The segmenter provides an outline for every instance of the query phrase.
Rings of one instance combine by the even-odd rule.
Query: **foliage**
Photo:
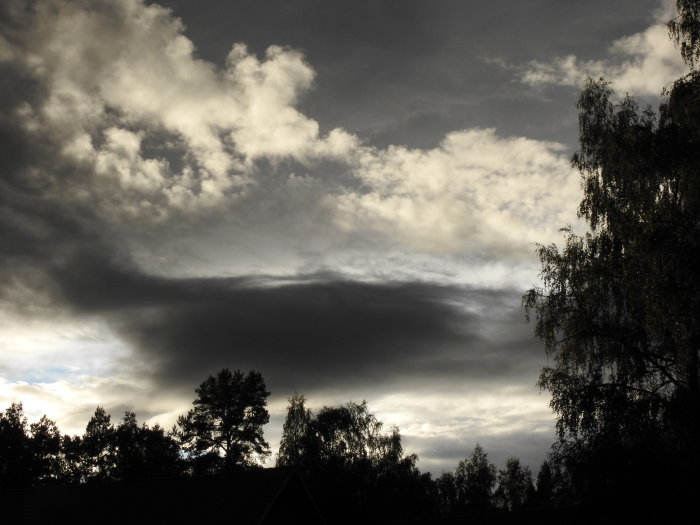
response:
[[[269,454],[269,444],[264,440],[262,427],[270,420],[266,407],[269,394],[265,389],[263,378],[259,372],[251,371],[245,376],[239,369],[233,372],[223,368],[215,377],[211,376],[195,389],[197,397],[193,402],[194,406],[187,414],[178,418],[178,436],[185,452],[192,458],[195,471],[207,471],[253,465],[256,457],[263,457]]]
[[[441,516],[448,516],[456,511],[458,508],[457,484],[454,472],[443,472],[435,481],[437,500],[437,505]]]
[[[178,474],[181,470],[181,464],[178,443],[157,424],[152,428],[145,424],[139,427],[134,413],[127,411],[115,432],[116,458],[116,476],[120,479],[126,479]]]
[[[411,463],[416,461],[415,456],[404,456],[398,429],[393,428],[389,434],[382,433],[383,424],[369,411],[366,401],[359,403],[350,402],[344,405],[323,408],[315,415],[305,407],[305,397],[296,393],[289,401],[287,416],[284,424],[277,464],[281,466],[293,466],[309,468],[317,468],[322,465],[326,468],[350,469],[354,466],[368,465],[377,472],[403,462]]]
[[[312,420],[312,414],[310,410],[305,407],[305,397],[300,394],[294,394],[288,401],[287,415],[283,426],[277,460],[277,466],[292,466],[305,467],[306,457],[307,440],[309,439],[310,427]]]
[[[676,0],[678,16],[668,23],[671,34],[676,43],[680,45],[683,58],[691,67],[695,66],[700,58],[700,3],[696,0]]]
[[[417,456],[404,454],[399,430],[393,427],[388,434],[383,432],[383,425],[368,409],[366,401],[322,408],[316,415],[307,409],[303,395],[294,395],[289,401],[287,417],[284,425],[277,465],[300,468],[326,509],[332,514],[335,509],[346,509],[345,515],[339,519],[351,522],[374,522],[380,519],[427,515],[434,510],[434,492],[430,476],[421,474],[416,466]]]
[[[30,442],[27,430],[27,419],[24,415],[22,403],[12,403],[0,416],[0,489],[21,487],[29,484],[31,479],[30,466],[31,459],[30,452]]]
[[[642,473],[664,476],[675,470],[674,478],[682,479],[698,465],[697,443],[700,436],[700,131],[700,74],[696,70],[676,82],[656,115],[649,107],[641,111],[630,96],[614,103],[614,93],[608,82],[589,80],[579,99],[580,148],[571,161],[582,175],[584,195],[578,211],[591,230],[581,236],[566,228],[566,243],[561,251],[554,245],[538,247],[544,287],[530,289],[523,298],[527,313],[536,315],[535,333],[544,344],[552,363],[543,369],[538,385],[552,393],[552,406],[557,414],[558,443],[556,449],[579,492],[609,494],[635,486]],[[679,0],[679,17],[668,24],[688,64],[694,66],[700,54],[698,38],[699,2]]]
[[[114,478],[116,473],[116,462],[115,429],[111,422],[111,416],[99,405],[87,424],[85,433],[81,441],[83,453],[85,457],[84,470],[87,480],[103,481]]]
[[[21,403],[12,403],[0,416],[0,489],[24,487],[32,484],[39,485],[61,482],[64,477],[64,464],[61,455],[61,435],[55,423],[44,415],[39,421],[29,425]]]
[[[455,473],[458,507],[468,512],[483,512],[491,509],[493,490],[496,483],[496,468],[488,459],[486,454],[480,445],[476,444],[471,456],[459,462]]]
[[[401,437],[397,427],[385,432],[381,421],[369,411],[366,402],[324,407],[315,414],[305,406],[305,396],[295,394],[290,400],[277,465],[285,467],[296,467],[305,478],[326,515],[335,523],[382,523],[386,520],[441,515],[445,516],[499,509],[519,509],[522,505],[522,487],[527,486],[526,494],[531,497],[532,485],[529,470],[512,457],[499,475],[499,488],[495,493],[496,470],[478,444],[471,456],[460,463],[455,472],[444,473],[434,482],[429,474],[422,474],[416,466],[417,455],[404,453]],[[2,489],[35,485],[127,480],[186,473],[181,450],[174,436],[157,425],[138,424],[135,413],[127,411],[115,428],[105,408],[97,407],[82,436],[61,436],[56,424],[45,416],[29,426],[20,403],[14,403],[0,414],[0,468]],[[545,461],[538,477],[538,494],[555,494],[546,501],[557,501],[559,464],[550,469]]]
[[[38,422],[30,424],[30,447],[32,459],[32,477],[35,483],[44,484],[59,482],[62,476],[63,466],[61,455],[61,435],[56,423],[44,415]]]
[[[511,511],[521,509],[533,501],[535,491],[532,479],[532,474],[528,466],[521,466],[519,458],[511,457],[506,460],[505,468],[498,473],[498,488],[494,496],[498,507],[502,509]]]
[[[551,505],[554,501],[554,476],[549,462],[545,460],[540,467],[537,475],[535,496],[533,503],[537,506],[545,507]]]
[[[85,456],[83,450],[83,444],[80,436],[74,436],[64,435],[61,440],[61,467],[60,478],[63,483],[80,483],[86,481]]]

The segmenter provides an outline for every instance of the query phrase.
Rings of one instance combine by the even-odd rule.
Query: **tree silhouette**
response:
[[[87,480],[102,481],[115,478],[116,473],[116,450],[114,437],[115,429],[111,422],[111,416],[99,405],[87,424],[86,429],[81,441],[84,458],[84,470]]]
[[[22,403],[12,403],[0,416],[0,490],[10,488],[19,488],[31,485],[39,485],[55,483],[63,480],[64,463],[61,453],[61,435],[55,423],[44,415],[39,421],[29,425],[24,413]]]
[[[435,510],[435,496],[430,475],[422,475],[416,467],[417,456],[404,454],[399,430],[393,427],[388,434],[383,432],[383,424],[369,411],[366,401],[322,408],[314,415],[305,405],[305,398],[298,394],[290,398],[277,462],[278,466],[294,466],[300,468],[319,499],[325,514],[342,523],[374,523],[388,518],[413,517],[430,514]]]
[[[157,424],[151,427],[145,424],[141,427],[139,436],[144,458],[143,471],[143,476],[162,476],[180,474],[183,470],[183,466],[180,454],[180,449],[178,443],[172,435]]]
[[[670,21],[668,25],[671,34],[676,43],[680,46],[682,55],[685,61],[692,67],[696,65],[698,59],[700,59],[700,8],[697,0],[677,0],[676,4],[679,16]]]
[[[535,491],[532,479],[532,474],[528,466],[521,466],[519,458],[514,457],[508,458],[504,469],[499,470],[497,479],[498,487],[494,495],[497,505],[502,509],[511,511],[523,508],[533,500]]]
[[[540,467],[537,476],[537,482],[534,503],[537,506],[547,507],[553,504],[554,500],[554,482],[552,470],[549,462],[545,460]]]
[[[458,511],[459,507],[456,478],[454,472],[444,472],[435,480],[435,484],[437,492],[438,506],[439,511],[442,516],[448,516]]]
[[[63,435],[61,441],[61,469],[60,478],[63,483],[79,483],[87,481],[88,475],[86,456],[81,437],[75,436]]]
[[[145,424],[139,427],[134,412],[127,411],[115,431],[116,461],[116,476],[121,479],[131,479],[152,476],[178,474],[181,470],[179,448],[175,440],[157,425],[152,428]]]
[[[552,393],[551,405],[557,414],[558,454],[563,458],[578,490],[621,500],[620,492],[646,490],[638,481],[644,476],[664,476],[676,469],[675,479],[688,479],[699,464],[697,446],[700,435],[700,237],[700,73],[694,68],[691,73],[675,82],[657,116],[650,108],[640,110],[629,96],[616,103],[609,83],[589,80],[579,99],[580,148],[571,161],[582,174],[584,194],[578,214],[589,223],[590,232],[580,236],[567,229],[565,245],[561,251],[554,245],[538,247],[544,287],[528,290],[523,299],[527,312],[536,314],[535,333],[544,343],[553,364],[544,368],[538,384]],[[699,56],[698,25],[700,14],[697,1],[679,0],[679,17],[669,24],[673,36],[682,46],[682,55],[693,69]]]
[[[178,418],[178,435],[184,449],[192,458],[194,471],[227,470],[239,466],[249,466],[255,462],[255,456],[263,457],[269,454],[269,444],[264,440],[262,427],[270,420],[266,407],[269,394],[265,389],[263,378],[259,372],[251,371],[245,376],[239,369],[233,372],[223,368],[215,377],[211,376],[195,389],[197,397],[193,402],[194,406],[187,414]]]
[[[139,477],[143,476],[144,465],[145,461],[144,454],[140,441],[140,429],[138,426],[135,414],[128,410],[114,432],[114,438],[116,461],[116,477],[124,479]]]
[[[489,511],[492,507],[492,500],[493,490],[496,483],[496,468],[488,459],[486,454],[480,445],[477,443],[470,457],[460,461],[455,472],[455,479],[457,490],[457,499],[459,511],[480,512]]]
[[[310,427],[312,420],[312,414],[310,410],[305,407],[305,397],[300,394],[294,394],[288,401],[287,415],[283,426],[277,460],[277,466],[283,467],[287,466],[306,467],[306,461],[308,452],[310,435]]]
[[[61,456],[61,434],[55,422],[49,419],[44,415],[39,421],[30,425],[31,474],[34,483],[41,484],[57,483],[62,477],[63,466]]]
[[[22,403],[12,403],[0,416],[0,489],[17,488],[31,484],[31,459],[30,438],[27,431],[27,419],[24,414]]]

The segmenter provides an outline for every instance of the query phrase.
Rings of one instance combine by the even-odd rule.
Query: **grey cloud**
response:
[[[36,294],[26,299],[30,304],[38,294],[52,299],[58,307],[65,305],[79,315],[97,315],[109,319],[117,333],[132,343],[137,352],[155,365],[152,371],[164,385],[184,381],[192,385],[221,366],[258,368],[280,389],[313,389],[333,385],[417,382],[431,378],[511,379],[533,366],[541,354],[520,317],[518,293],[414,282],[388,283],[362,283],[336,276],[291,277],[287,284],[250,278],[177,279],[147,274],[138,267],[125,241],[140,234],[128,230],[133,224],[119,224],[102,213],[98,196],[90,192],[101,183],[95,174],[62,156],[63,144],[53,129],[30,132],[19,115],[28,107],[41,108],[47,97],[44,87],[20,63],[8,62],[1,87],[3,149],[1,178],[2,280],[7,287],[18,284]],[[392,42],[421,20],[420,12],[408,10],[386,35]],[[377,11],[377,24],[369,26],[369,42],[381,37],[378,29],[393,11],[390,2]],[[353,8],[352,20],[359,25],[362,9]],[[503,323],[496,334],[484,329]]]
[[[139,358],[151,365],[144,373],[167,388],[185,384],[194,385],[221,367],[261,370],[272,388],[282,392],[353,388],[371,391],[392,388],[410,388],[434,381],[506,384],[526,380],[533,385],[543,356],[540,347],[534,340],[520,310],[518,291],[492,290],[417,282],[368,283],[349,280],[334,274],[274,278],[256,277],[179,279],[150,276],[132,267],[92,255],[85,255],[48,271],[60,291],[60,297],[78,313],[104,316],[116,332],[131,344]]]
[[[434,388],[452,397],[450,386],[469,383],[481,389],[512,384],[534,384],[544,356],[520,310],[520,291],[437,284],[418,281],[362,282],[334,273],[291,274],[286,278],[244,275],[238,277],[172,278],[169,266],[188,265],[169,254],[159,271],[147,272],[132,248],[137,243],[150,257],[155,244],[178,245],[181,236],[197,236],[220,222],[234,245],[243,230],[261,247],[286,236],[309,256],[301,262],[313,269],[314,251],[356,249],[360,264],[368,264],[360,250],[384,251],[390,239],[372,237],[363,232],[338,233],[314,207],[322,196],[360,185],[341,164],[327,159],[308,167],[285,161],[258,160],[254,167],[257,186],[235,203],[217,209],[220,213],[155,225],[110,214],[110,207],[130,201],[128,196],[118,195],[110,202],[110,191],[92,170],[65,158],[61,130],[27,126],[22,112],[32,107],[39,115],[48,95],[46,86],[23,64],[11,61],[0,64],[0,284],[14,307],[35,306],[44,300],[81,318],[101,318],[133,351],[135,373],[157,392],[191,391],[208,375],[223,367],[261,370],[274,396],[285,396],[296,390],[318,398],[331,391],[335,400],[352,391],[366,395]],[[410,145],[429,145],[446,131],[467,126],[505,124],[504,134],[520,133],[511,113],[516,104],[505,74],[497,78],[502,91],[491,99],[492,82],[473,83],[492,66],[474,59],[473,53],[494,43],[474,31],[482,22],[462,2],[444,3],[425,16],[428,2],[372,2],[345,3],[344,11],[331,13],[328,2],[220,2],[219,7],[230,16],[204,9],[209,3],[191,2],[199,17],[175,1],[175,15],[183,15],[202,56],[221,62],[234,41],[245,41],[258,53],[274,42],[302,49],[317,72],[317,87],[299,109],[320,120],[322,132],[339,125],[367,135],[376,146],[396,141]],[[173,137],[161,130],[147,130],[141,152],[148,158],[168,157],[171,169],[179,172],[185,152],[162,145]],[[290,185],[280,184],[281,174],[311,175],[314,181],[290,197]],[[422,454],[425,461],[442,461],[450,450],[438,447]],[[457,42],[450,42],[454,24],[468,22]],[[142,418],[157,413],[159,409],[135,406]],[[115,419],[131,405],[111,404]],[[113,389],[125,397],[138,398],[119,384]],[[203,234],[199,257],[206,258],[207,236]],[[538,13],[549,3],[527,2]],[[323,235],[333,237],[332,242],[310,243]],[[466,95],[467,84],[476,85],[477,95]],[[520,107],[525,123],[533,110]],[[500,8],[519,6],[518,2],[505,2]],[[502,41],[494,53],[512,45]],[[289,257],[290,250],[279,249],[280,257]],[[211,24],[211,16],[228,24]],[[414,447],[429,450],[427,442]]]
[[[156,292],[170,296],[166,302],[122,311],[113,317],[113,327],[137,349],[140,356],[151,362],[156,378],[165,384],[193,384],[222,366],[260,369],[272,388],[286,393],[295,390],[310,392],[319,389],[365,388],[369,391],[394,387],[407,388],[430,381],[507,383],[521,380],[525,370],[533,384],[542,355],[522,319],[516,294],[495,292],[499,308],[468,312],[462,305],[490,292],[419,283],[364,283],[335,279],[278,285],[274,283],[259,285],[238,279],[211,279],[156,284]],[[511,310],[499,333],[486,336],[484,326],[492,326],[504,305]]]

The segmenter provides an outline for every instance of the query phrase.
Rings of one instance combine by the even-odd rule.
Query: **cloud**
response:
[[[518,292],[452,284],[456,279],[431,267],[443,256],[470,256],[486,269],[498,262],[510,269],[531,255],[531,241],[548,239],[573,211],[578,195],[577,180],[557,143],[502,137],[489,128],[451,132],[436,149],[371,148],[340,129],[321,136],[315,123],[293,107],[314,81],[314,73],[298,51],[273,45],[260,60],[240,44],[234,45],[222,69],[199,59],[180,22],[166,9],[134,0],[10,2],[2,7],[2,85],[2,163],[0,222],[3,228],[0,275],[6,307],[38,317],[67,311],[77,319],[101,319],[152,368],[143,368],[163,383],[190,383],[224,365],[261,368],[282,388],[358,383],[368,386],[376,380],[415,383],[427,374],[437,377],[514,377],[540,355],[520,317]],[[196,258],[205,255],[176,253],[144,270],[157,255],[152,239],[179,246],[184,235],[205,238],[216,226],[235,241],[241,230],[262,245],[290,237],[284,260],[293,252],[307,272],[286,271],[285,282],[253,276],[197,278]],[[356,270],[353,278],[308,272],[336,269],[333,252]],[[528,357],[513,364],[509,356],[522,345]],[[171,268],[178,265],[194,277],[176,278]],[[199,206],[215,208],[220,214],[198,215]],[[381,256],[382,276],[372,274]],[[501,335],[488,334],[489,327],[500,327]],[[233,264],[224,256],[219,267]]]
[[[432,432],[429,428],[412,426],[398,416],[420,398],[460,399],[464,409],[445,408],[440,417],[415,417],[436,427],[448,413],[461,418],[466,410],[483,423],[456,426],[452,432],[489,433],[484,425],[508,429],[530,418],[522,408],[529,403],[541,412],[547,403],[530,400],[544,353],[522,318],[519,292],[417,282],[357,282],[333,275],[307,275],[284,279],[255,277],[175,279],[149,275],[96,258],[86,258],[56,270],[51,279],[61,291],[61,297],[77,317],[59,321],[35,322],[22,328],[19,322],[5,326],[1,352],[14,348],[3,372],[2,398],[26,400],[31,415],[43,410],[73,431],[78,430],[98,403],[107,407],[117,418],[125,409],[137,409],[140,418],[169,425],[190,403],[194,386],[223,367],[260,370],[278,403],[296,390],[328,403],[368,397],[388,424],[406,426],[407,436],[420,437]],[[73,322],[93,318],[93,328],[76,328]],[[35,363],[42,358],[57,365],[46,370]],[[507,403],[520,403],[518,411],[502,412]],[[473,396],[486,389],[492,394],[491,401]],[[530,395],[511,389],[526,382]],[[489,410],[500,419],[498,425],[486,417]]]
[[[183,232],[200,245],[216,233],[232,246],[244,238],[257,240],[247,251],[258,252],[264,242],[277,245],[277,259],[298,261],[297,267],[324,268],[323,261],[336,265],[338,252],[356,268],[371,268],[379,258],[410,253],[478,259],[488,265],[532,259],[531,242],[554,240],[560,226],[575,221],[575,205],[579,198],[578,177],[568,165],[563,145],[517,137],[503,138],[490,128],[450,132],[436,149],[412,149],[402,146],[374,149],[340,128],[321,134],[317,123],[294,107],[313,85],[315,73],[298,50],[271,45],[260,59],[241,44],[233,45],[222,68],[198,58],[194,44],[183,35],[184,26],[168,9],[136,0],[63,1],[41,0],[30,5],[24,0],[11,0],[4,9],[2,24],[9,37],[2,41],[3,67],[9,81],[3,85],[9,151],[3,176],[9,191],[17,192],[6,204],[8,222],[21,224],[10,252],[35,252],[36,281],[46,265],[61,265],[83,250],[107,253],[125,263],[196,274],[210,252],[198,246],[183,254]],[[229,259],[210,263],[216,267],[231,265]]]
[[[292,158],[305,163],[316,157],[342,157],[357,139],[338,129],[321,138],[317,123],[299,113],[293,106],[314,81],[314,72],[298,51],[271,45],[262,60],[249,53],[244,44],[234,44],[222,69],[197,58],[194,46],[183,34],[184,26],[168,9],[134,0],[63,1],[45,0],[30,4],[21,0],[11,0],[5,9],[3,25],[13,38],[3,40],[1,57],[8,63],[21,65],[45,94],[40,100],[26,101],[14,111],[24,128],[38,140],[51,136],[63,157],[94,174],[91,189],[94,196],[122,195],[121,205],[125,213],[158,218],[171,207],[178,208],[215,204],[228,195],[244,192],[250,183],[251,164],[260,158]]]
[[[117,419],[123,409],[136,409],[140,418],[168,424],[191,402],[193,388],[221,367],[260,369],[276,397],[298,390],[325,400],[370,397],[389,418],[414,392],[441,387],[443,397],[461,396],[468,390],[500,388],[504,399],[523,395],[503,390],[511,383],[534,384],[543,356],[520,312],[520,291],[502,284],[504,274],[513,274],[533,259],[531,242],[552,240],[558,227],[574,220],[579,185],[561,144],[499,135],[494,129],[468,129],[449,133],[436,148],[372,147],[339,127],[322,134],[316,121],[296,109],[301,98],[314,86],[315,72],[298,50],[275,45],[258,55],[235,43],[221,66],[200,59],[181,22],[166,8],[136,0],[8,0],[0,5],[0,273],[1,313],[17,317],[3,326],[0,398],[25,400],[32,418],[46,412],[70,430],[82,427],[96,404],[104,404]],[[418,440],[427,430],[410,428],[409,434]],[[491,272],[490,288],[475,285]],[[507,414],[512,432],[517,411]],[[475,426],[455,426],[471,434]],[[60,367],[43,366],[55,358]]]
[[[267,278],[256,276],[228,278],[171,278],[146,274],[137,268],[94,254],[81,253],[72,260],[46,268],[57,299],[76,317],[100,319],[132,354],[120,360],[136,366],[146,382],[153,381],[166,390],[182,385],[195,385],[209,374],[223,367],[261,370],[273,388],[289,393],[294,390],[347,389],[350,385],[371,390],[381,383],[381,388],[411,389],[424,382],[439,381],[518,381],[525,374],[535,379],[542,353],[520,311],[520,291],[508,289],[491,289],[413,281],[363,282],[329,274]]]
[[[535,87],[551,85],[571,86],[581,88],[588,77],[596,79],[602,77],[613,83],[617,91],[644,96],[658,96],[663,88],[689,71],[678,50],[669,37],[666,23],[675,12],[672,2],[664,0],[656,16],[657,23],[641,32],[621,38],[613,42],[608,51],[608,57],[601,60],[583,60],[573,55],[559,57],[547,62],[534,60],[519,68],[519,79],[522,83]]]
[[[449,133],[437,149],[423,150],[394,146],[384,150],[367,149],[360,158],[354,173],[363,183],[363,189],[329,197],[325,203],[335,209],[335,220],[341,230],[363,229],[382,233],[390,240],[411,247],[421,252],[446,254],[467,252],[495,260],[531,251],[531,242],[550,240],[557,228],[552,225],[563,225],[575,219],[573,211],[580,196],[579,178],[562,154],[564,147],[559,144],[519,138],[502,138],[492,129],[474,129]]]
[[[260,369],[274,387],[286,391],[295,389],[344,388],[352,384],[372,389],[381,378],[382,387],[409,385],[437,378],[482,381],[486,376],[506,381],[527,371],[535,374],[541,353],[523,320],[518,293],[415,282],[368,283],[321,275],[282,279],[251,278],[167,279],[83,262],[71,265],[71,272],[54,274],[54,281],[61,284],[64,300],[80,312],[97,313],[109,322],[111,329],[139,355],[148,375],[168,387],[177,384],[194,384],[213,371],[225,366]],[[517,361],[512,359],[513,351],[519,354]]]

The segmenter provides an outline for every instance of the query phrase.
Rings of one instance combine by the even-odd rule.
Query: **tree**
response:
[[[312,414],[310,410],[305,407],[305,397],[300,394],[294,394],[288,401],[287,415],[284,423],[277,460],[277,467],[294,466],[301,467],[305,466],[305,461],[307,454],[310,427],[312,418]]]
[[[144,452],[144,476],[162,476],[180,474],[183,470],[183,463],[181,457],[179,445],[172,434],[166,431],[160,425],[156,424],[153,427],[143,424],[141,428],[140,437],[141,446]]]
[[[122,420],[114,431],[114,438],[116,462],[116,476],[121,479],[127,479],[139,477],[143,475],[143,468],[145,461],[143,450],[140,441],[140,432],[134,412],[126,411]]]
[[[671,34],[676,43],[680,46],[682,55],[685,61],[692,67],[696,65],[698,59],[700,59],[700,9],[697,0],[677,0],[676,4],[679,16],[670,21],[668,25]]]
[[[313,452],[323,463],[334,463],[343,468],[348,468],[353,464],[370,463],[378,458],[381,453],[379,447],[381,436],[382,423],[372,414],[368,410],[367,404],[364,400],[361,404],[350,402],[342,406],[328,407],[323,407],[316,416],[311,429],[314,433]]]
[[[0,416],[0,489],[16,488],[26,486],[31,483],[31,461],[30,438],[27,431],[27,419],[24,414],[22,403],[12,403]]]
[[[493,490],[496,483],[496,468],[488,459],[486,454],[480,445],[476,444],[470,457],[460,461],[455,473],[458,505],[461,511],[478,512],[489,511],[492,507]]]
[[[31,474],[34,483],[43,484],[55,483],[61,480],[62,476],[63,468],[61,457],[61,434],[55,422],[49,419],[44,415],[39,421],[30,425]]]
[[[270,453],[268,443],[264,440],[262,427],[269,421],[269,414],[266,408],[268,395],[260,372],[250,371],[246,376],[239,370],[232,372],[225,368],[215,376],[210,376],[195,391],[198,397],[193,401],[194,407],[187,414],[178,418],[178,434],[184,449],[194,461],[195,470],[231,469],[238,466],[249,466],[255,462],[255,457],[265,457]]]
[[[521,465],[519,459],[515,457],[509,457],[506,462],[505,468],[498,473],[498,488],[495,494],[495,498],[499,507],[509,511],[520,509],[524,507],[534,499],[534,488],[532,480],[532,474],[529,467]]]
[[[304,466],[308,468],[315,468],[321,465],[347,469],[360,465],[368,465],[377,470],[386,469],[403,461],[415,461],[415,456],[404,456],[400,434],[397,428],[392,428],[388,434],[382,433],[383,425],[368,409],[367,402],[357,403],[352,402],[332,407],[325,406],[315,415],[305,407],[305,397],[296,393],[289,401],[287,416],[284,424],[277,464],[281,466]]]
[[[668,25],[692,72],[675,82],[657,115],[649,107],[641,111],[629,96],[616,103],[611,85],[602,80],[588,82],[579,99],[580,146],[571,163],[581,172],[584,195],[578,214],[588,222],[589,231],[581,236],[568,229],[562,251],[553,245],[538,247],[544,287],[529,289],[523,299],[528,316],[534,312],[536,319],[535,332],[544,344],[552,363],[543,369],[538,385],[552,393],[551,405],[557,414],[558,450],[579,489],[610,494],[634,486],[640,491],[638,480],[672,471],[681,464],[698,466],[697,442],[700,437],[700,106],[700,73],[694,68],[700,55],[699,31],[700,7],[697,0],[678,0],[679,16]]]
[[[535,495],[535,505],[545,507],[552,505],[554,498],[554,482],[552,470],[549,462],[545,460],[540,467],[537,476],[537,483]]]
[[[84,457],[84,470],[87,480],[102,481],[115,478],[116,473],[116,450],[114,437],[115,430],[111,422],[111,416],[99,405],[94,414],[87,423],[86,430],[81,440]]]
[[[334,514],[339,509],[344,509],[343,523],[372,523],[392,518],[423,516],[432,513],[434,498],[430,476],[421,474],[416,467],[417,456],[404,454],[399,431],[394,427],[387,433],[383,432],[383,424],[368,409],[367,402],[357,403],[351,402],[337,406],[325,406],[315,414],[305,407],[305,397],[297,394],[290,398],[277,462],[278,466],[294,466],[300,468],[327,513]]]
[[[441,516],[448,516],[458,509],[458,498],[456,480],[455,474],[452,472],[443,472],[435,481],[437,491],[438,505]]]
[[[139,428],[134,412],[127,411],[115,431],[116,459],[116,476],[121,479],[129,479],[153,476],[174,475],[181,471],[179,448],[175,440],[158,425],[151,428],[145,423]]]
[[[82,440],[80,436],[76,436],[63,435],[61,441],[61,462],[62,466],[61,481],[67,483],[82,483],[88,480],[88,473],[86,457]]]

